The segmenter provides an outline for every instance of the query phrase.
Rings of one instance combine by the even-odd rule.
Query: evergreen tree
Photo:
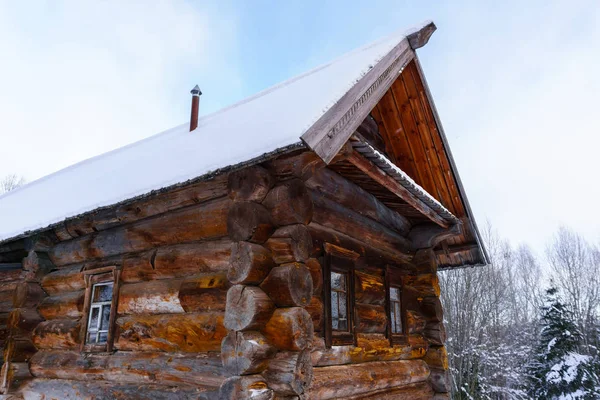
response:
[[[551,287],[546,292],[546,300],[542,309],[540,337],[535,360],[529,365],[529,375],[531,382],[530,395],[536,399],[598,399],[598,394],[596,390],[597,383],[593,369],[593,361],[591,356],[580,354],[579,350],[582,340],[582,335],[573,320],[571,314],[566,305],[562,303],[555,287]]]

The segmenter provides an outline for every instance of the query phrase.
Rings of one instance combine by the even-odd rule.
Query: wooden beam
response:
[[[424,46],[428,43],[429,39],[433,33],[437,28],[435,24],[431,20],[429,23],[417,30],[407,35],[408,40],[412,49],[415,50]]]
[[[448,246],[444,248],[435,250],[435,254],[438,255],[454,254],[460,252],[471,251],[480,249],[478,244],[471,243],[467,243],[469,244],[454,245]]]
[[[367,175],[390,191],[405,201],[435,223],[444,228],[449,228],[449,223],[436,212],[407,189],[373,163],[355,151],[348,157],[348,161],[350,162]]]
[[[372,68],[316,122],[301,136],[302,140],[328,165],[331,161],[386,92],[397,77],[399,72],[413,59],[415,54],[410,45],[408,39],[404,38]]]

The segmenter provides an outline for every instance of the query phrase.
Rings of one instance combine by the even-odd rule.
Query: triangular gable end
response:
[[[428,219],[443,228],[460,225],[460,233],[443,241],[436,250],[439,268],[488,264],[488,258],[445,136],[443,129],[415,51],[427,43],[435,28],[434,23],[429,23],[409,34],[386,55],[365,75],[302,136],[303,141],[329,165],[349,140],[354,149],[353,164],[364,172],[375,169],[371,177],[401,197]],[[360,133],[368,119],[373,119],[376,124],[375,131],[368,135]],[[345,167],[331,166],[339,172]],[[403,196],[406,187],[411,193]]]

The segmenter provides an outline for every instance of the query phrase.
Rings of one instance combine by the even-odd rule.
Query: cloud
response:
[[[137,140],[184,122],[189,111],[189,91],[195,83],[204,83],[207,88],[219,87],[233,93],[241,89],[237,63],[231,61],[237,45],[235,14],[228,10],[198,8],[183,0],[107,2],[56,1],[40,2],[37,7],[19,2],[0,2],[0,52],[3,56],[0,71],[3,81],[0,103],[2,130],[0,141],[0,174],[16,173],[24,175],[31,180],[86,158]],[[202,111],[222,106],[209,101]]]

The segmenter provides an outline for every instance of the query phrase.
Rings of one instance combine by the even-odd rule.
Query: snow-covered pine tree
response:
[[[572,319],[569,309],[561,300],[555,287],[551,287],[546,292],[546,300],[542,309],[540,337],[535,359],[531,363],[529,367],[529,377],[531,381],[530,395],[535,399],[574,399],[598,399],[597,382],[592,369],[592,357],[580,353],[582,335]]]

